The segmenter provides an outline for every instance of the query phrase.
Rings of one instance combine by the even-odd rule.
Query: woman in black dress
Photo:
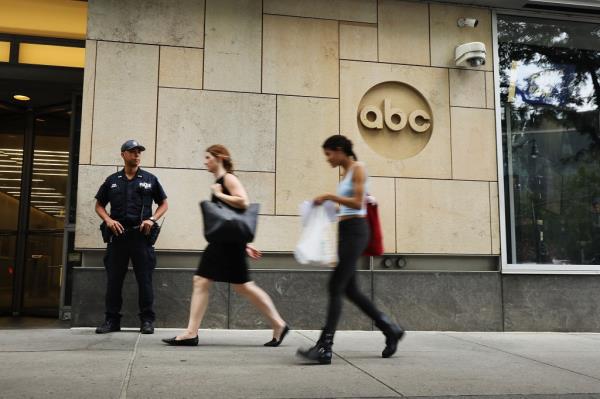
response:
[[[167,344],[177,346],[194,346],[198,344],[198,330],[207,307],[209,291],[213,281],[227,282],[233,285],[235,291],[245,297],[262,313],[268,318],[272,325],[273,331],[273,339],[264,346],[278,346],[289,331],[289,327],[281,317],[268,294],[259,287],[249,278],[247,256],[258,259],[262,256],[260,252],[250,244],[240,243],[209,243],[205,250],[193,280],[193,290],[190,308],[190,315],[187,329],[181,334],[173,338],[162,340]],[[233,166],[229,152],[223,145],[212,145],[206,151],[204,165],[215,176],[216,181],[211,187],[213,201],[220,201],[233,208],[244,209],[248,207],[249,202],[247,193],[239,180],[233,173]]]

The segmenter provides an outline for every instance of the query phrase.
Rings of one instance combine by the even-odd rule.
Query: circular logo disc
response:
[[[401,160],[415,156],[422,151],[430,140],[433,128],[433,117],[430,105],[422,94],[413,87],[405,83],[389,81],[378,84],[369,89],[363,97],[357,111],[357,123],[363,140],[377,153],[387,158]]]

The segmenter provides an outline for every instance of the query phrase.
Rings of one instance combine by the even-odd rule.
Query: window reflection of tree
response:
[[[511,107],[510,114],[515,206],[514,220],[518,262],[600,264],[600,206],[597,210],[592,204],[593,198],[600,197],[600,144],[598,111],[600,103],[600,26],[573,22],[551,21],[519,17],[500,17],[498,21],[501,91],[501,103]],[[572,75],[559,86],[552,89],[550,101],[508,101],[512,61],[519,61],[522,66],[534,65],[542,70],[549,71],[567,67]]]

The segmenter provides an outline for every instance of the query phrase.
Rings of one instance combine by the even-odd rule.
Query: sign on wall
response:
[[[385,157],[400,160],[412,157],[422,151],[430,140],[433,128],[433,117],[431,109],[427,101],[421,93],[413,87],[405,83],[390,81],[375,85],[367,91],[360,102],[357,115],[359,130],[366,143],[376,152]]]

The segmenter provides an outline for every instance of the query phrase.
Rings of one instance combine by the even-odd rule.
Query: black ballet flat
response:
[[[278,340],[275,338],[274,338],[270,341],[264,344],[264,346],[269,347],[276,347],[280,345],[287,334],[290,330],[289,325],[288,327],[287,323],[284,329],[281,334],[280,339]]]
[[[198,336],[189,339],[177,340],[176,337],[166,339],[162,339],[163,342],[169,345],[174,346],[197,346],[198,344]]]

